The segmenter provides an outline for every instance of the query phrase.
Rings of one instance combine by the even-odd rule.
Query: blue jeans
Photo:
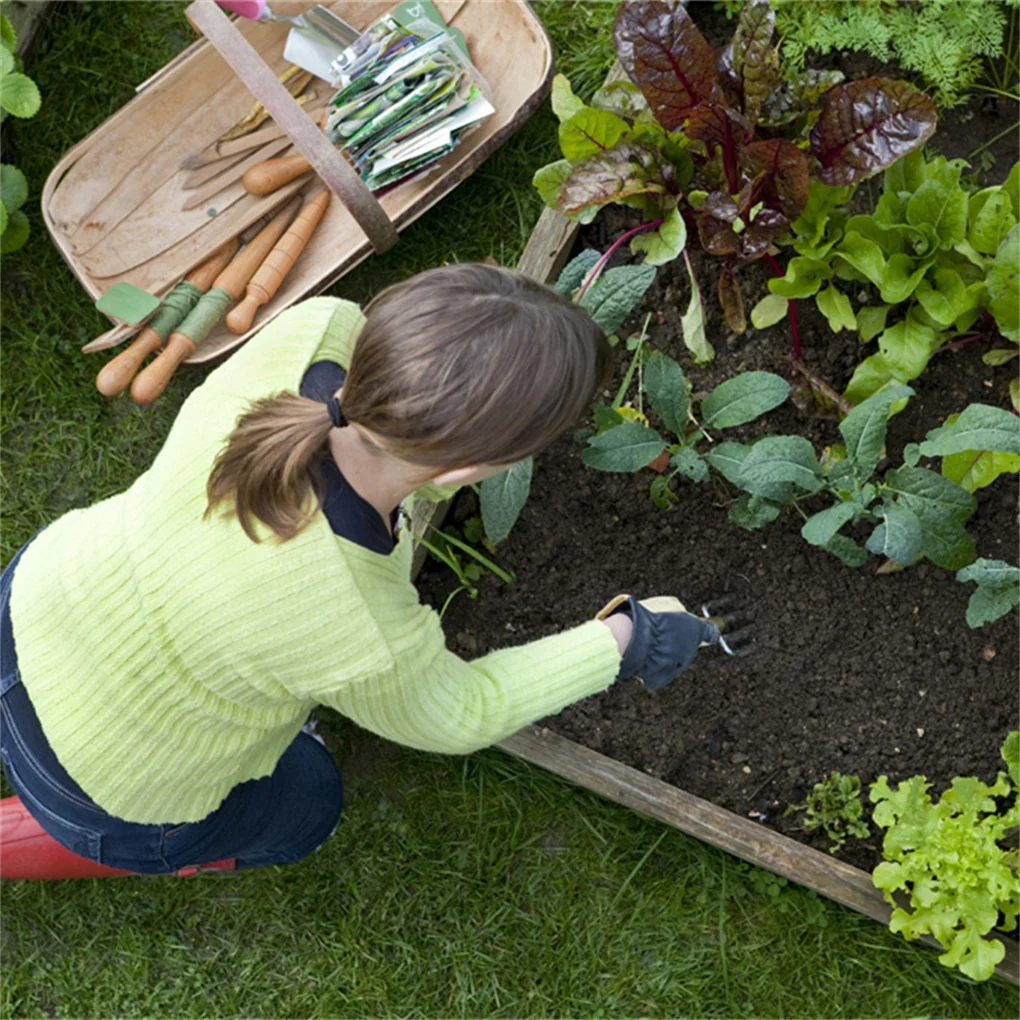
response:
[[[0,582],[0,752],[6,776],[30,813],[51,837],[76,854],[102,864],[140,873],[160,874],[233,857],[238,868],[294,863],[326,841],[339,820],[342,804],[342,780],[332,754],[310,735],[300,733],[281,757],[271,776],[238,784],[216,810],[198,823],[151,825],[122,821],[96,805],[59,763],[47,741],[19,674],[9,609],[12,578],[23,547],[3,572]]]

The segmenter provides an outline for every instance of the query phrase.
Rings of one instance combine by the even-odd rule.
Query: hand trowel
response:
[[[330,66],[337,55],[354,42],[361,33],[323,6],[314,6],[295,16],[274,13],[265,0],[216,0],[218,6],[249,20],[260,22],[270,21],[287,22],[291,24],[284,52],[284,59],[327,81],[332,81]]]

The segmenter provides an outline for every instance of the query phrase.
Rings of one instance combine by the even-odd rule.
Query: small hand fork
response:
[[[702,606],[702,615],[716,625],[720,632],[719,646],[730,656],[744,656],[753,651],[754,614],[752,609],[745,607],[737,607],[735,598],[730,595],[723,595],[707,603]]]

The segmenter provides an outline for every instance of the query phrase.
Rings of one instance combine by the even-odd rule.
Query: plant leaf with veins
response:
[[[898,385],[881,391],[859,404],[839,425],[839,430],[845,441],[847,458],[856,469],[858,477],[862,483],[870,477],[878,463],[886,438],[888,417],[893,404],[914,395],[915,391],[908,386]]]
[[[819,179],[829,187],[853,184],[885,169],[907,153],[921,146],[934,132],[937,122],[935,107],[927,96],[902,81],[878,77],[873,77],[834,87],[823,97],[821,114],[810,135],[811,149],[821,164]]]
[[[753,371],[743,373],[723,382],[713,390],[701,405],[702,421],[705,427],[727,428],[748,423],[783,403],[789,395],[790,387],[786,381],[773,373]]]
[[[633,421],[626,422],[588,440],[588,448],[584,450],[582,457],[585,463],[591,467],[608,472],[633,472],[647,466],[666,449],[666,444],[656,431]]]
[[[500,474],[481,481],[479,499],[482,518],[486,534],[493,543],[498,543],[507,537],[517,520],[530,492],[533,467],[533,459],[529,456]]]
[[[882,520],[872,533],[866,544],[867,549],[874,554],[886,557],[905,566],[912,564],[920,552],[922,537],[921,521],[911,509],[894,501],[889,501],[880,508],[872,512]]]
[[[686,428],[690,403],[686,381],[681,367],[671,358],[660,352],[655,352],[643,367],[643,387],[649,398],[649,402],[666,427],[677,436],[682,437]]]
[[[666,0],[631,0],[620,5],[614,26],[614,38],[617,56],[631,78],[640,88],[660,124],[670,132],[679,129],[697,103],[719,94],[714,52],[683,6]]]
[[[586,290],[579,303],[606,334],[614,333],[642,299],[653,281],[656,273],[655,266],[631,265],[610,269]]]
[[[691,284],[691,294],[687,309],[681,319],[681,328],[685,346],[692,352],[696,364],[701,365],[714,359],[714,349],[706,337],[704,308],[703,301],[688,254],[685,250],[683,254]]]

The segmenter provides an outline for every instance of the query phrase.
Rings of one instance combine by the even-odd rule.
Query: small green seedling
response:
[[[476,585],[486,569],[508,584],[515,580],[515,575],[504,570],[454,533],[452,527],[441,531],[430,526],[433,536],[433,542],[420,535],[416,535],[414,540],[425,548],[431,555],[451,569],[459,580],[459,585],[446,599],[438,615],[442,618],[457,594],[466,593],[470,599],[477,598],[478,592]],[[475,561],[471,563],[458,554],[458,550]]]
[[[806,813],[801,826],[808,832],[822,829],[833,844],[829,849],[829,853],[835,853],[843,847],[849,837],[866,838],[871,832],[864,819],[864,804],[861,797],[861,781],[856,775],[845,775],[833,770],[828,778],[816,784],[804,803],[787,807],[786,815],[802,810]]]

